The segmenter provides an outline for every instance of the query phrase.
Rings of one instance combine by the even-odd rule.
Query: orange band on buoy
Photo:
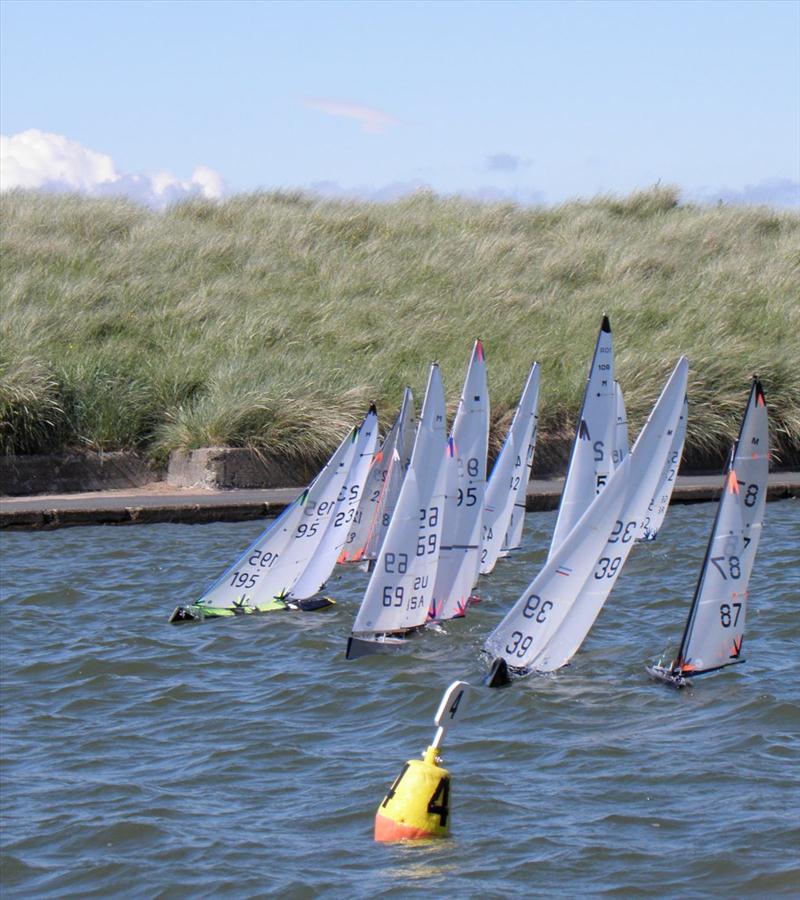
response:
[[[374,841],[389,842],[405,840],[415,840],[438,837],[434,833],[406,824],[394,821],[378,813],[375,818]]]

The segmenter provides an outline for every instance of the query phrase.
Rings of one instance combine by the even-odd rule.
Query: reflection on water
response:
[[[338,572],[327,588],[339,604],[328,612],[268,616],[177,628],[165,624],[175,603],[195,598],[257,533],[258,523],[90,528],[3,535],[2,630],[2,875],[5,897],[108,896],[144,897],[341,896],[568,896],[572,895],[787,896],[797,889],[800,792],[796,775],[800,722],[797,705],[800,503],[770,503],[751,587],[746,662],[679,693],[649,681],[643,667],[679,641],[705,547],[715,506],[675,507],[657,543],[637,547],[581,653],[561,673],[528,679],[503,692],[477,689],[461,722],[447,737],[444,759],[453,779],[452,838],[418,846],[377,846],[371,841],[374,811],[405,760],[419,754],[430,740],[441,691],[456,677],[478,683],[486,668],[481,643],[543,563],[555,514],[528,515],[524,550],[479,583],[482,602],[440,634],[424,633],[403,654],[344,661],[345,643],[367,576],[355,569]]]

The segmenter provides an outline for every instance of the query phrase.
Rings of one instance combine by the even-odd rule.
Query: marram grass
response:
[[[767,208],[682,206],[671,188],[657,188],[622,198],[605,197],[548,208],[490,205],[420,194],[388,205],[324,201],[289,193],[239,195],[220,203],[194,199],[157,214],[125,201],[13,192],[2,197],[2,333],[0,337],[0,435],[3,453],[35,453],[75,447],[144,450],[162,462],[172,449],[217,445],[248,446],[301,465],[318,465],[375,398],[385,426],[397,411],[406,382],[421,401],[430,361],[440,361],[451,408],[455,406],[474,337],[485,340],[495,443],[502,437],[532,360],[542,363],[541,450],[571,437],[602,312],[611,317],[617,363],[634,435],[680,353],[690,357],[690,416],[686,450],[691,464],[719,464],[735,433],[753,371],[762,377],[770,406],[773,448],[783,465],[800,461],[800,216]]]

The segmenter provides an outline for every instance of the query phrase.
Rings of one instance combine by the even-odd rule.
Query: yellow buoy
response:
[[[463,707],[462,702],[468,684],[460,680],[450,685],[443,697],[433,722],[439,727],[432,743],[426,750],[422,760],[412,759],[406,763],[379,807],[375,819],[374,839],[383,842],[425,839],[448,836],[450,826],[450,773],[441,766],[440,748],[445,733]]]
[[[427,750],[423,760],[413,759],[406,763],[383,800],[376,814],[374,836],[376,841],[394,841],[444,837],[448,835],[450,823],[449,805],[450,799],[450,776],[448,771],[439,765],[438,748],[432,745]]]

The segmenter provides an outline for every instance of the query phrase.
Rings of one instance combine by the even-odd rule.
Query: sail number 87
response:
[[[742,604],[738,601],[731,604],[723,603],[720,607],[720,616],[721,624],[725,629],[732,626],[736,627],[741,610]]]

